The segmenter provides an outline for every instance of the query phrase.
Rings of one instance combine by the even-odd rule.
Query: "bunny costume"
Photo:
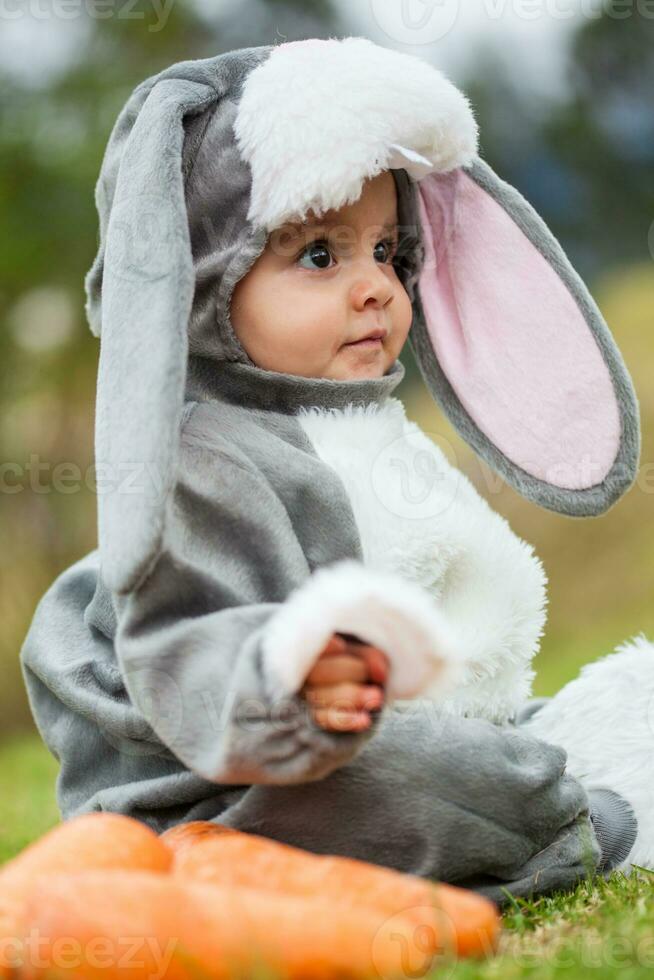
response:
[[[540,561],[404,412],[394,393],[405,372],[398,360],[382,378],[340,381],[267,371],[254,365],[230,325],[231,294],[279,225],[358,200],[364,180],[388,168],[395,178],[402,243],[396,267],[414,306],[409,340],[428,390],[466,441],[519,492],[539,505],[578,517],[606,511],[634,481],[639,455],[638,404],[623,361],[593,300],[548,229],[526,201],[478,157],[477,127],[467,100],[440,72],[418,59],[351,37],[249,48],[175,65],[138,85],[115,122],[96,188],[101,247],[86,280],[88,322],[101,339],[96,418],[99,547],[61,574],[40,602],[20,657],[38,730],[61,764],[56,790],[63,817],[103,808],[130,814],[161,830],[183,820],[212,819],[317,851],[348,855],[474,887],[497,899],[569,886],[593,866],[604,871],[626,859],[637,833],[626,790],[601,779],[588,788],[565,769],[567,740],[582,746],[583,730],[553,746],[514,725],[529,696],[533,658],[545,623],[545,575]],[[317,727],[299,690],[331,633],[348,632],[384,649],[391,661],[384,708],[363,733],[333,732]],[[427,498],[406,488],[413,469],[431,478]],[[556,698],[525,725],[554,710]]]

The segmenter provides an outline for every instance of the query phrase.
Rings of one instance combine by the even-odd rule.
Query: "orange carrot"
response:
[[[160,839],[177,854],[188,845],[194,845],[198,840],[220,835],[240,833],[221,824],[210,821],[197,820],[191,822],[178,824],[160,834]]]
[[[419,877],[351,858],[318,855],[253,834],[233,831],[226,835],[202,836],[186,840],[178,850],[174,838],[168,838],[176,851],[172,869],[174,875],[201,882],[226,886],[249,887],[297,897],[319,895],[349,907],[373,909],[384,917],[402,915],[423,931],[424,942],[429,938],[431,951],[453,952],[460,956],[484,955],[495,948],[499,933],[500,916],[492,902],[468,890],[432,882]]]
[[[45,980],[46,976],[76,980],[229,980],[239,977],[272,976],[289,980],[356,980],[424,976],[431,964],[431,953],[424,951],[416,926],[400,916],[387,917],[370,908],[341,906],[323,897],[276,895],[254,889],[201,884],[176,876],[137,871],[105,871],[55,875],[37,880],[27,904],[27,929],[15,980]]]
[[[80,815],[58,825],[29,846],[0,869],[0,978],[10,976],[11,958],[20,924],[26,897],[39,877],[60,872],[74,872],[82,869],[129,868],[148,870],[154,872],[168,872],[171,866],[172,852],[161,841],[156,833],[141,822],[123,815],[98,812]]]

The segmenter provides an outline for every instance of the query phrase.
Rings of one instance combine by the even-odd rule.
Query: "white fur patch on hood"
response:
[[[248,219],[270,231],[289,220],[303,221],[309,208],[317,215],[355,202],[360,196],[364,181],[391,167],[404,167],[415,180],[431,171],[446,172],[471,163],[478,146],[478,128],[467,98],[441,72],[419,58],[382,47],[360,36],[340,39],[298,41],[280,45],[245,80],[233,129],[239,149],[252,170],[252,191]]]

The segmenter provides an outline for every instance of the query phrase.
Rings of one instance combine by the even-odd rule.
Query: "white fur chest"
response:
[[[449,703],[454,710],[504,721],[529,695],[533,674],[530,663],[538,647],[545,619],[546,581],[543,567],[529,545],[516,536],[502,516],[492,510],[464,474],[450,464],[442,450],[407,418],[401,401],[389,397],[382,405],[348,406],[344,409],[302,408],[297,418],[321,459],[337,472],[347,492],[358,527],[365,565],[392,573],[427,590],[454,629],[465,668],[462,682]]]
[[[453,498],[461,475],[449,465],[438,447],[407,419],[402,402],[390,397],[383,405],[349,406],[344,410],[303,409],[298,418],[321,459],[337,472],[347,491],[359,531],[365,565],[394,572],[406,579],[423,586],[433,595],[440,595],[443,574],[453,557],[452,547],[443,537],[437,516]]]

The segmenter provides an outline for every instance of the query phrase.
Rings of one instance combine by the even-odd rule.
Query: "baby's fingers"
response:
[[[347,653],[351,652],[362,659],[366,665],[368,679],[383,686],[388,682],[389,662],[387,655],[377,647],[361,639],[353,634],[336,634],[334,635],[347,641]]]
[[[364,644],[359,647],[358,652],[364,661],[370,679],[376,683],[382,685],[386,684],[388,677],[389,662],[387,656],[378,648],[368,644]]]
[[[379,687],[345,683],[335,685],[314,687],[305,690],[305,697],[312,706],[312,713],[316,723],[325,729],[335,731],[360,731],[370,727],[371,719],[368,712],[380,708],[383,702],[383,693]]]
[[[350,711],[343,709],[339,709],[332,707],[313,710],[313,716],[317,724],[324,729],[334,731],[360,731],[369,728],[371,724],[370,715],[365,711]]]
[[[380,707],[383,701],[383,694],[380,688],[374,685],[365,685],[345,682],[333,685],[321,685],[314,687],[308,687],[305,691],[306,700],[318,709],[333,706],[345,711],[370,710]]]
[[[330,654],[319,659],[307,676],[305,683],[310,685],[331,686],[340,681],[345,682],[366,682],[368,675],[366,664],[363,658],[351,653]]]

